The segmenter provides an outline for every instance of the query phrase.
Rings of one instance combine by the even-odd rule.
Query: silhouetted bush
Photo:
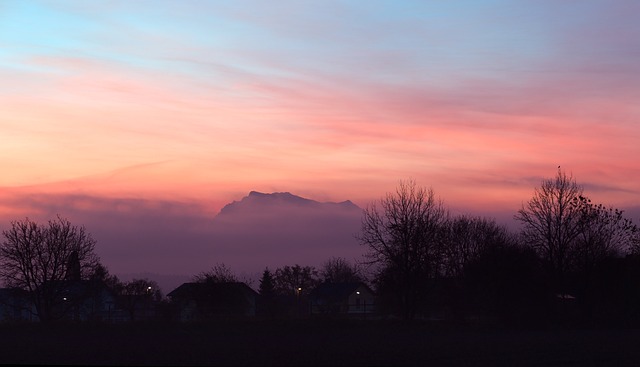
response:
[[[640,325],[640,259],[636,256],[628,256],[624,258],[616,257],[609,257],[599,262],[588,276],[581,275],[576,282],[576,298],[581,314],[583,322],[596,325],[621,326],[627,326]]]
[[[468,264],[465,270],[465,290],[468,301],[468,316],[484,321],[497,322],[510,325],[524,325],[539,322],[548,318],[553,299],[553,295],[549,291],[548,281],[545,277],[536,254],[533,250],[513,245],[497,246],[485,249],[478,259]]]

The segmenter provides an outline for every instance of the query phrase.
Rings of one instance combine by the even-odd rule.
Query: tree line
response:
[[[513,217],[521,224],[521,230],[513,232],[491,218],[466,215],[452,215],[432,189],[418,186],[414,180],[401,181],[396,189],[364,209],[358,241],[366,250],[363,262],[351,262],[341,258],[331,258],[319,268],[298,265],[284,266],[275,270],[265,269],[259,281],[259,292],[269,308],[277,308],[277,297],[305,296],[321,282],[364,282],[375,288],[381,313],[409,320],[417,318],[446,318],[460,320],[487,320],[512,323],[577,320],[583,321],[640,320],[640,266],[640,230],[621,210],[591,202],[575,179],[558,168],[556,177],[545,179]],[[110,274],[95,254],[95,241],[84,227],[75,226],[65,219],[59,217],[44,224],[38,224],[28,219],[12,222],[10,228],[2,232],[3,240],[0,246],[0,276],[7,286],[27,291],[41,320],[48,321],[61,316],[65,310],[58,305],[65,281],[82,279],[105,283],[118,295],[124,309],[135,319],[136,303],[149,299],[159,302],[162,298],[158,285],[149,279],[137,279],[125,282]],[[242,281],[223,262],[195,276],[192,281],[220,283]]]
[[[621,210],[594,203],[585,195],[583,187],[559,168],[555,177],[543,180],[532,196],[514,216],[523,229],[514,233],[490,219],[465,215],[453,216],[431,189],[420,187],[413,181],[402,181],[395,191],[369,206],[364,212],[360,242],[368,248],[366,255],[370,264],[377,266],[373,280],[383,307],[405,319],[437,315],[460,319],[495,319],[508,322],[538,322],[542,320],[606,321],[619,319],[639,321],[640,291],[640,231],[632,221],[624,217]]]
[[[140,319],[139,312],[150,304],[171,311],[156,281],[145,278],[123,281],[113,274],[100,262],[95,250],[96,242],[83,226],[75,226],[68,220],[59,216],[43,224],[28,219],[13,221],[10,228],[2,232],[3,240],[0,246],[0,278],[9,289],[22,291],[33,305],[35,315],[40,321],[49,322],[65,318],[79,305],[69,298],[69,288],[77,286],[73,282],[81,281],[89,286],[75,292],[78,301],[94,296],[103,284],[116,296],[117,308],[126,311],[130,320]],[[314,287],[323,282],[353,282],[366,280],[359,267],[344,258],[329,258],[319,269],[311,266],[287,265],[272,271],[266,268],[260,280],[259,292],[266,301],[273,301],[277,297],[287,296],[306,297]],[[192,277],[193,282],[203,283],[252,282],[248,279],[240,279],[224,263],[220,263]],[[286,302],[277,306],[266,303],[273,313],[278,309],[284,309],[291,306]]]

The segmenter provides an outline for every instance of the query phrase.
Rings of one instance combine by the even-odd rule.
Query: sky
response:
[[[352,201],[362,208],[394,189],[400,180],[413,179],[420,185],[430,187],[455,211],[481,213],[507,218],[520,208],[543,178],[554,176],[559,165],[574,176],[594,201],[640,213],[640,103],[640,2],[601,0],[565,1],[538,0],[436,1],[287,1],[68,1],[0,1],[0,218],[46,217],[53,211],[85,214],[77,218],[116,218],[128,206],[170,218],[174,212],[212,219],[224,205],[251,192],[290,192],[319,201]]]

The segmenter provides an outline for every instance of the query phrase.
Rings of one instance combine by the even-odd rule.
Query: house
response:
[[[50,307],[48,315],[52,320],[93,321],[105,321],[117,319],[120,311],[116,310],[115,303],[115,298],[113,294],[104,283],[98,281],[80,280],[64,280],[53,283],[56,287],[50,287],[48,295]],[[5,288],[0,290],[0,321],[36,321],[41,319],[34,301],[34,295],[25,290],[17,288]]]
[[[192,282],[183,284],[168,294],[167,296],[176,307],[178,313],[177,318],[182,321],[200,320],[224,317],[245,316],[256,316],[256,307],[259,295],[245,283],[239,282],[224,282],[220,283],[212,282]]]
[[[2,288],[0,291],[0,321],[34,321],[37,319],[34,305],[30,301],[28,292],[18,288]]]
[[[61,302],[56,302],[56,312],[61,318],[76,321],[120,321],[124,313],[116,307],[116,298],[113,292],[101,281],[87,280],[68,280],[61,283],[59,295]]]
[[[312,314],[338,314],[350,316],[364,316],[375,313],[376,309],[375,304],[375,297],[373,291],[365,284],[361,282],[352,282],[350,283],[322,283],[310,293],[310,310]]]

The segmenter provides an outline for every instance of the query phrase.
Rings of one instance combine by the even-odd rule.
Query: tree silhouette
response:
[[[314,267],[308,266],[301,266],[296,264],[292,266],[285,266],[277,269],[275,273],[274,281],[277,294],[286,295],[299,296],[306,295],[319,283],[318,272]]]
[[[98,264],[98,258],[94,251],[95,241],[84,227],[73,226],[68,220],[58,217],[54,220],[50,220],[46,225],[36,223],[28,219],[12,222],[11,228],[2,232],[4,240],[0,246],[0,276],[8,286],[22,289],[27,291],[36,310],[37,315],[41,321],[50,321],[64,316],[68,308],[62,294],[68,286],[67,282],[88,278]]]
[[[161,301],[163,296],[159,286],[155,281],[147,279],[134,279],[124,283],[119,296],[121,306],[128,312],[131,320],[136,320],[140,312],[149,314],[153,312],[153,306]]]
[[[445,276],[454,277],[458,278],[462,276],[466,265],[470,262],[478,258],[483,251],[488,247],[493,246],[501,246],[512,242],[511,236],[505,227],[497,224],[494,220],[481,217],[477,217],[462,215],[452,219],[447,226],[447,235],[445,244],[442,248],[444,258],[443,271]]]
[[[512,243],[487,247],[475,258],[468,263],[464,270],[466,297],[472,315],[496,322],[514,325],[533,324],[539,323],[546,318],[552,296],[548,291],[548,280],[540,266],[539,260],[534,250],[530,247],[525,247]]]
[[[365,280],[357,264],[352,264],[343,258],[337,257],[332,257],[323,264],[320,271],[320,275],[323,282],[334,283],[340,283],[361,282]]]
[[[260,298],[258,304],[258,313],[263,316],[272,317],[276,314],[277,310],[276,295],[275,281],[274,276],[267,267],[263,272],[262,276],[259,282],[259,290]]]
[[[448,212],[440,200],[436,200],[433,190],[418,187],[414,181],[401,182],[394,193],[389,193],[378,203],[374,203],[364,210],[361,233],[358,238],[361,244],[367,246],[369,251],[366,255],[372,263],[380,265],[379,281],[384,281],[384,289],[393,289],[397,304],[404,319],[412,319],[415,315],[417,307],[426,294],[429,279],[433,278],[439,273],[442,262],[442,247],[446,234],[446,227],[448,220]]]
[[[239,281],[236,275],[223,263],[219,263],[212,267],[209,271],[205,271],[200,273],[194,277],[194,281],[199,282],[226,283],[229,282],[237,282]]]
[[[619,257],[626,252],[633,251],[635,244],[640,240],[640,231],[637,226],[623,216],[623,211],[600,204],[595,204],[583,194],[583,189],[572,177],[567,175],[559,168],[555,178],[543,180],[541,187],[536,189],[533,197],[514,217],[523,224],[522,234],[524,241],[535,249],[547,266],[556,292],[565,293],[571,288],[572,292],[582,290],[583,295],[587,292],[596,275],[594,271],[598,264],[610,258]]]
[[[623,217],[623,211],[613,208],[608,208],[601,204],[594,204],[588,197],[580,196],[573,200],[573,204],[581,213],[579,224],[580,231],[577,238],[576,255],[576,262],[580,270],[589,271],[600,261],[611,256],[618,256],[632,248],[634,242],[640,233],[638,227],[630,220]]]
[[[263,274],[259,282],[259,293],[262,297],[266,299],[271,298],[275,295],[275,285],[273,276],[268,268],[263,271]]]
[[[556,176],[551,179],[544,179],[540,187],[535,189],[533,197],[515,214],[515,219],[523,223],[522,235],[526,243],[534,248],[545,263],[550,272],[557,292],[563,293],[567,291],[566,276],[574,264],[576,238],[580,235],[582,214],[579,208],[574,205],[574,199],[582,197],[583,189],[572,176],[568,176],[559,167]]]
[[[111,274],[106,266],[100,263],[97,263],[92,272],[89,276],[89,280],[102,283],[108,287],[114,294],[121,294],[123,289],[124,285],[120,279],[115,275]]]

